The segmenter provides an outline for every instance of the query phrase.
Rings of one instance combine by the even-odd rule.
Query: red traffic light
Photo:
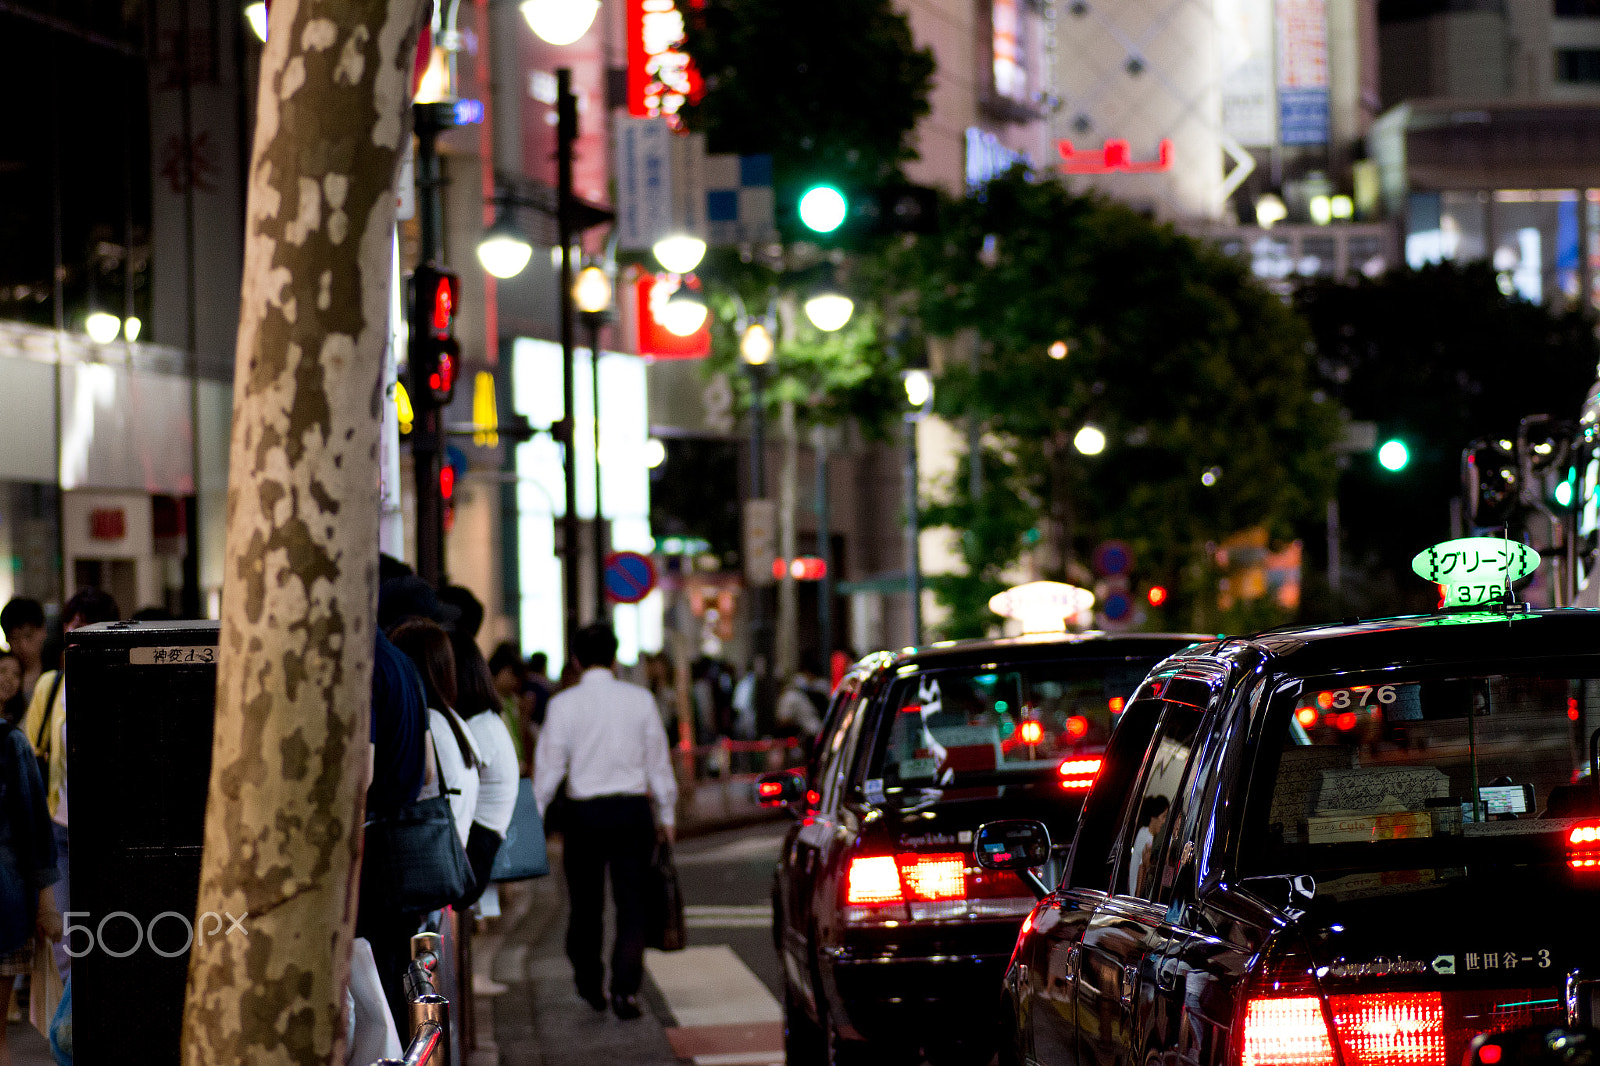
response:
[[[440,494],[444,500],[452,500],[456,476],[454,467],[448,464],[441,466],[439,478]]]
[[[1148,590],[1147,599],[1150,605],[1154,607],[1162,606],[1168,598],[1169,593],[1165,587],[1158,585],[1154,585]]]
[[[774,559],[772,569],[774,580],[781,580],[787,575],[798,581],[820,581],[827,575],[827,566],[825,561],[819,557],[803,556],[789,561],[779,558]]]
[[[458,350],[453,341],[439,347],[434,365],[429,370],[429,386],[436,398],[440,398],[445,403],[453,393],[457,371],[456,353]]]
[[[431,281],[433,289],[431,323],[434,330],[441,337],[449,336],[453,325],[453,316],[455,308],[455,288],[458,281],[454,275],[440,273],[432,276]]]

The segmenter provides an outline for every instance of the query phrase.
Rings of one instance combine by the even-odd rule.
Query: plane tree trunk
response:
[[[410,134],[409,101],[416,42],[427,0],[275,0],[263,59],[249,183],[244,273],[236,356],[216,719],[198,913],[231,914],[240,927],[196,939],[191,956],[183,1035],[185,1066],[343,1063],[346,988],[363,817],[376,584],[381,363],[388,332],[389,260],[397,164]]]

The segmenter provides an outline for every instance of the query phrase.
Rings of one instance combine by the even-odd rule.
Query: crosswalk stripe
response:
[[[781,1021],[781,1008],[771,993],[728,945],[691,946],[681,951],[666,953],[651,950],[646,952],[645,964],[651,980],[662,993],[673,1016],[681,1027],[748,1024]]]
[[[770,904],[755,904],[753,905],[686,905],[684,909],[686,915],[714,915],[760,917],[771,917],[772,910]]]
[[[686,928],[703,928],[707,929],[728,928],[749,928],[766,929],[772,924],[769,916],[686,915],[685,924]]]
[[[697,1055],[693,1059],[695,1066],[783,1066],[784,1056],[783,1051],[752,1053],[739,1052],[723,1054]]]

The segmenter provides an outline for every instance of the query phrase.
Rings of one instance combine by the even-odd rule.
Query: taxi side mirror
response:
[[[807,784],[803,771],[796,769],[761,774],[757,779],[756,786],[757,797],[761,806],[771,808],[784,807],[802,800],[806,797]]]
[[[1051,852],[1049,829],[1041,822],[1024,818],[986,823],[980,827],[974,838],[974,859],[980,867],[992,870],[1010,871],[1019,874],[1038,898],[1048,895],[1049,889],[1033,870],[1049,862]]]

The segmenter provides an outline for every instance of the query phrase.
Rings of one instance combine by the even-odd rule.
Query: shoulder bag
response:
[[[54,737],[50,725],[56,700],[63,681],[64,671],[59,668],[54,672],[54,677],[46,700],[38,737],[34,738],[34,745],[41,781],[48,796],[49,784],[49,765],[51,749]]]
[[[518,784],[518,791],[512,819],[490,872],[490,880],[497,882],[510,882],[546,876],[551,872],[547,854],[544,827],[533,791],[533,784],[531,778],[520,778]]]
[[[421,914],[457,904],[472,894],[474,879],[468,857],[458,834],[448,798],[449,793],[437,755],[437,746],[429,731],[439,775],[440,794],[403,805],[392,813],[378,815],[366,821],[361,886],[361,906],[373,908],[372,913]]]

